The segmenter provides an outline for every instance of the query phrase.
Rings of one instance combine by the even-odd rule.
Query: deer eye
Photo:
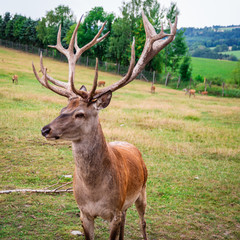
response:
[[[75,116],[75,118],[84,118],[85,117],[84,113],[80,112],[81,113],[76,113]]]

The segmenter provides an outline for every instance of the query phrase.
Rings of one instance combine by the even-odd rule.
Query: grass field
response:
[[[119,140],[134,143],[141,151],[149,172],[147,187],[148,205],[146,215],[148,236],[150,240],[191,239],[240,239],[240,165],[240,99],[218,98],[198,95],[191,99],[182,92],[157,86],[155,95],[150,93],[150,83],[135,81],[114,94],[111,105],[100,113],[103,130],[108,141]],[[63,175],[73,174],[74,165],[70,142],[48,142],[41,136],[40,129],[58,115],[61,108],[67,104],[67,100],[42,87],[35,79],[31,67],[32,60],[39,67],[39,60],[37,56],[0,47],[0,139],[0,164],[1,174],[0,189],[14,189],[23,188],[42,189],[58,182],[72,181],[63,179]],[[16,193],[0,195],[0,239],[84,239],[70,235],[72,230],[81,230],[78,209],[72,193],[49,195],[45,194]],[[141,239],[136,209],[132,207],[127,213],[125,240]],[[50,75],[63,81],[68,76],[68,64],[44,59]],[[89,88],[94,76],[94,70],[77,66],[76,73],[76,86],[84,84]],[[101,219],[97,219],[95,230],[96,239],[108,239],[108,224]],[[99,80],[104,80],[110,84],[118,80],[119,76],[99,72]],[[11,74],[19,74],[19,85],[14,85],[11,81]]]
[[[237,50],[233,51],[229,51],[221,52],[223,54],[233,55],[236,56],[240,61],[240,50],[237,51]]]
[[[231,79],[233,70],[237,67],[236,66],[237,62],[222,60],[209,59],[192,57],[192,72],[193,78],[197,76],[197,75],[201,75],[203,77],[210,78],[219,77],[227,81]]]

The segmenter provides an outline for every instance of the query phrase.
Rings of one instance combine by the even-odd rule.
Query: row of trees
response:
[[[193,27],[185,28],[185,34],[190,50],[194,49],[197,46],[202,45],[206,47],[216,47],[217,45],[221,45],[225,44],[228,46],[233,46],[238,48],[240,45],[240,26],[232,26],[227,27],[215,26],[214,27],[194,28]]]
[[[129,65],[131,44],[133,37],[135,37],[136,43],[136,62],[138,59],[143,49],[145,41],[145,33],[140,9],[144,9],[145,14],[158,33],[160,31],[162,22],[164,24],[165,32],[169,32],[170,27],[164,20],[165,15],[172,23],[179,12],[175,3],[171,3],[170,7],[167,9],[161,7],[157,0],[131,0],[128,2],[123,2],[121,9],[121,17],[117,17],[112,13],[106,13],[102,7],[95,7],[85,15],[84,20],[81,24],[78,31],[78,43],[80,47],[90,42],[97,33],[104,22],[107,21],[103,33],[110,31],[110,36],[101,43],[96,45],[83,54],[86,56],[97,57],[103,61],[109,61],[124,65]],[[45,48],[49,45],[56,45],[56,38],[59,25],[61,24],[62,28],[62,44],[66,47],[70,40],[72,34],[76,25],[76,20],[72,11],[68,6],[60,5],[53,10],[47,12],[45,16],[38,20],[34,20],[17,14],[12,17],[8,12],[4,16],[0,16],[0,38],[13,41]],[[173,73],[181,74],[183,80],[191,74],[190,62],[190,58],[188,54],[188,50],[184,36],[184,30],[177,31],[175,40],[157,55],[145,68],[150,71],[156,71],[160,73],[170,71]],[[184,69],[187,69],[188,75]],[[181,73],[185,71],[185,75]]]
[[[208,58],[213,59],[221,59],[233,61],[238,61],[238,58],[236,56],[223,53],[224,52],[218,52],[218,49],[214,50],[216,49],[205,48],[207,47],[201,45],[193,51],[191,51],[191,55],[194,57]]]

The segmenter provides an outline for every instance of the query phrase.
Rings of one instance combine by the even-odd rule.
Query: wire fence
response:
[[[67,58],[61,53],[56,50],[51,48],[45,49],[29,45],[19,43],[0,39],[0,46],[4,46],[5,47],[23,51],[26,52],[39,55],[42,51],[43,56],[49,57],[58,60],[58,61],[67,62]],[[157,72],[153,71],[153,72],[144,70],[138,75],[137,79],[138,79],[149,82],[154,82],[154,83],[166,85],[166,81],[167,74],[161,74]],[[123,66],[119,64],[103,61],[99,61],[99,67],[98,65],[99,70],[120,75],[124,76],[127,72],[128,70],[128,66]],[[89,67],[95,67],[96,60],[87,56],[83,57],[81,56],[78,60],[76,64]],[[178,79],[176,78],[172,78],[168,79],[167,84],[171,86],[172,87],[176,87],[178,84]]]

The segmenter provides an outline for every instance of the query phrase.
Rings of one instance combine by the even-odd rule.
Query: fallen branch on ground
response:
[[[72,188],[62,189],[61,188],[65,186],[74,183],[72,182],[67,182],[69,183],[64,183],[64,184],[56,188],[51,190],[52,189],[48,189],[48,188],[52,187],[51,186],[47,188],[47,189],[21,189],[6,190],[2,190],[1,189],[0,194],[19,193],[24,193],[28,192],[35,193],[43,193],[47,194],[58,193],[73,192],[73,190]],[[57,185],[55,184],[53,185],[52,186],[53,186]]]

